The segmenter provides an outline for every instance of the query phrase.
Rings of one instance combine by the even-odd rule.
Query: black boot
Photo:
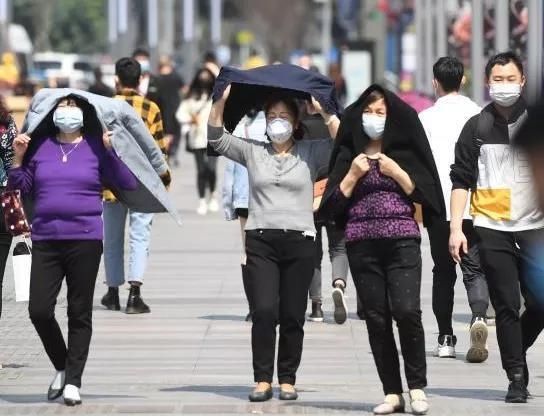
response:
[[[247,270],[247,266],[242,264],[241,266],[242,272],[243,283],[245,295],[248,302],[249,312],[246,317],[246,322],[252,321],[252,316],[254,308],[253,304],[252,295],[252,286],[250,278]]]
[[[133,314],[150,313],[150,308],[144,302],[140,295],[140,287],[137,285],[131,285],[129,295],[127,302],[126,313],[129,314]]]
[[[119,311],[120,309],[119,292],[118,287],[109,287],[107,293],[102,297],[101,304],[109,310],[115,311]]]
[[[509,372],[508,377],[510,381],[507,394],[505,398],[505,402],[510,403],[527,403],[527,388],[525,382],[523,372],[523,368],[518,371]]]

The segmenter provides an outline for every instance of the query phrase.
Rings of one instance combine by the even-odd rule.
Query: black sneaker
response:
[[[508,391],[505,397],[505,402],[510,403],[527,403],[527,388],[524,379],[523,374],[515,374],[511,377],[510,382],[508,387]]]
[[[317,302],[312,302],[312,312],[308,318],[309,321],[316,322],[323,322],[324,318],[323,312],[322,310],[321,303]]]
[[[126,312],[128,314],[134,314],[149,313],[150,309],[146,303],[143,300],[140,295],[140,287],[135,285],[131,285],[129,296],[127,301]]]
[[[120,311],[119,291],[117,287],[109,287],[107,293],[103,296],[101,300],[101,304],[109,310],[116,311]]]
[[[334,319],[337,324],[343,324],[347,319],[348,312],[347,310],[347,306],[344,295],[344,286],[340,283],[336,283],[334,288],[332,292],[332,296],[334,305]]]

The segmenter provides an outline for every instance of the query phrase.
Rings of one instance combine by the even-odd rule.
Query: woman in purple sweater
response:
[[[405,410],[398,354],[392,327],[392,319],[397,323],[413,414],[425,414],[429,408],[423,388],[427,385],[425,347],[420,305],[421,261],[419,226],[414,218],[414,201],[422,204],[426,221],[444,214],[444,205],[439,179],[427,139],[416,112],[392,93],[376,85],[371,87],[352,105],[346,110],[340,126],[331,161],[332,168],[323,201],[325,208],[335,212],[337,224],[345,224],[346,246],[352,275],[363,304],[371,348],[385,395],[384,401],[374,409],[374,414],[388,414]]]
[[[22,134],[15,139],[13,145],[15,154],[8,181],[8,189],[18,189],[33,201],[32,239],[33,247],[29,307],[30,318],[56,371],[48,392],[48,399],[53,400],[64,394],[64,402],[70,406],[81,404],[79,389],[92,335],[92,308],[94,289],[102,252],[103,229],[101,192],[104,185],[114,188],[130,190],[136,188],[137,180],[111,149],[110,133],[92,132],[92,126],[98,124],[94,108],[77,98],[67,97],[59,102],[55,110],[45,118],[37,132],[32,137]],[[67,287],[68,317],[68,348],[54,314],[57,296],[65,276]]]

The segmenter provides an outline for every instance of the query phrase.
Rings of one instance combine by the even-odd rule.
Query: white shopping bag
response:
[[[15,245],[12,258],[13,262],[13,270],[16,302],[29,301],[30,276],[31,270],[31,249],[25,237],[23,240]]]

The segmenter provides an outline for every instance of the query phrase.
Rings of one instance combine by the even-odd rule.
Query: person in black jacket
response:
[[[525,81],[523,66],[519,57],[512,52],[497,54],[489,60],[486,67],[486,76],[492,103],[467,122],[460,135],[455,148],[455,162],[452,166],[450,174],[453,186],[451,199],[450,252],[457,263],[468,250],[467,240],[462,229],[462,219],[469,192],[471,189],[471,211],[475,228],[481,242],[479,246],[481,262],[488,283],[490,298],[496,312],[497,337],[501,354],[502,365],[510,382],[505,401],[511,403],[526,403],[528,395],[527,387],[529,376],[526,359],[527,350],[534,342],[544,327],[544,315],[536,306],[525,290],[528,272],[542,256],[532,250],[534,242],[544,238],[544,216],[537,203],[527,155],[522,150],[511,147],[511,141],[527,116],[527,106],[521,94]],[[525,297],[526,311],[520,317],[520,284]]]

